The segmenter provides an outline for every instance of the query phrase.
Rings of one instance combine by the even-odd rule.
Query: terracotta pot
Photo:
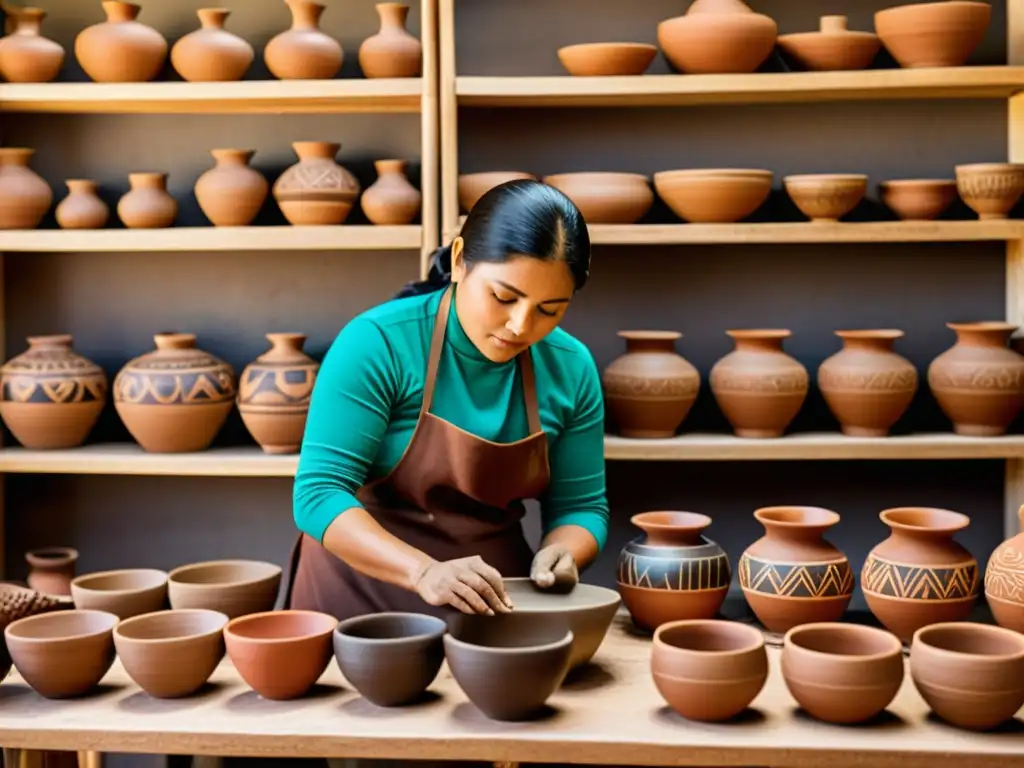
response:
[[[168,193],[166,183],[169,174],[161,172],[142,172],[129,174],[130,190],[118,201],[117,214],[127,228],[164,228],[173,226],[178,212],[178,206],[175,198]]]
[[[71,349],[73,336],[61,335],[28,337],[29,349],[9,360],[0,370],[0,417],[19,443],[29,449],[65,449],[80,446],[95,425],[106,403],[109,390],[108,380],[104,370]]]
[[[768,675],[768,662],[763,635],[759,629],[738,622],[710,619],[679,621],[662,624],[654,634],[651,658],[651,671],[655,687],[671,708],[683,717],[693,721],[718,722],[730,720],[745,711],[762,691]]]
[[[459,202],[462,211],[468,213],[482,196],[491,189],[509,181],[518,180],[536,180],[535,176],[529,173],[520,171],[490,171],[477,173],[460,174],[457,181]]]
[[[197,11],[201,27],[178,40],[171,49],[170,57],[173,68],[185,81],[240,81],[251,67],[255,54],[253,47],[246,40],[224,28],[231,11],[225,8],[204,8]]]
[[[869,609],[882,624],[904,641],[909,641],[916,630],[929,624],[966,620],[970,615],[979,592],[979,570],[977,561],[967,549],[953,539],[954,535],[968,526],[970,521],[966,515],[943,509],[919,507],[903,507],[884,510],[879,517],[891,529],[890,536],[872,549],[868,555],[861,573],[862,589]]]
[[[983,40],[991,19],[991,5],[987,2],[967,2],[960,0],[947,0],[943,2],[917,3],[893,7],[876,12],[874,18],[875,29],[887,49],[902,67],[954,67],[963,65]]]
[[[945,211],[957,197],[957,186],[955,180],[906,179],[882,182],[880,186],[881,200],[887,206],[902,220],[926,221],[935,219]]]
[[[658,50],[656,46],[644,43],[608,42],[569,45],[558,48],[557,55],[560,62],[571,76],[638,76],[644,73],[656,57]]]
[[[1008,347],[1009,338],[1017,328],[1014,324],[1002,322],[977,322],[973,323],[946,323],[958,335],[954,346],[937,356],[929,365],[927,375],[929,387],[939,406],[951,421],[956,434],[972,436],[996,436],[1005,434],[1024,406],[1024,356]]]
[[[840,15],[824,15],[820,17],[819,31],[779,35],[777,45],[807,71],[863,70],[870,65],[880,49],[882,43],[874,32],[848,31],[848,17]]]
[[[646,175],[631,173],[596,172],[579,172],[551,175],[543,177],[543,182],[558,189],[571,199],[580,211],[587,224],[634,224],[646,215],[653,203],[654,195]]]
[[[659,22],[657,34],[658,42],[668,62],[678,71],[689,74],[752,73],[764,63],[774,48],[778,31],[776,22],[768,16],[756,13],[742,0],[696,0],[684,15]]]
[[[79,557],[78,550],[68,547],[53,546],[31,550],[24,555],[30,569],[26,580],[29,587],[45,595],[56,596],[71,596],[71,582],[75,575],[76,564]]]
[[[311,396],[320,365],[302,351],[305,335],[297,333],[272,333],[266,335],[272,347],[244,369],[240,378],[237,402],[241,418],[252,436],[268,455],[298,453],[304,432]]]
[[[368,78],[405,78],[420,77],[422,69],[422,44],[417,38],[408,32],[406,25],[409,9],[407,4],[395,2],[384,2],[375,4],[381,23],[379,31],[374,35],[364,40],[358,51],[358,60],[364,76]]]
[[[0,78],[12,83],[43,83],[55,80],[61,70],[65,57],[65,50],[61,45],[41,35],[41,24],[48,14],[43,9],[29,7],[21,7],[7,11],[14,17],[14,32],[0,40]]]
[[[1024,194],[1024,163],[976,163],[959,165],[954,168],[958,192],[965,204],[978,214],[980,220],[1005,220]]]
[[[363,194],[360,200],[362,210],[371,223],[378,225],[406,225],[411,223],[420,212],[422,195],[409,181],[406,175],[407,161],[398,159],[377,160],[374,165],[379,177]]]
[[[773,438],[782,436],[803,405],[809,388],[809,377],[805,367],[782,350],[783,341],[792,334],[788,329],[757,329],[753,330],[731,330],[726,333],[735,340],[735,349],[715,363],[710,372],[709,382],[718,405],[738,436],[748,438]]]
[[[165,453],[200,451],[207,448],[223,425],[234,403],[236,384],[232,367],[218,358],[195,347],[196,336],[188,333],[162,333],[154,336],[156,349],[131,360],[119,371],[114,381],[114,402],[118,414],[132,436],[145,451]]]
[[[633,438],[668,438],[674,436],[676,430],[685,419],[697,397],[700,387],[700,375],[696,368],[674,350],[674,344],[683,334],[670,331],[621,331],[617,335],[626,340],[627,350],[603,371],[602,384],[608,409],[622,436]]]
[[[341,147],[339,143],[316,141],[299,141],[291,144],[300,161],[286,170],[273,184],[273,193],[285,218],[293,225],[338,225],[344,222],[361,191],[361,186],[354,175],[336,162],[335,158]]]
[[[344,58],[344,52],[340,43],[319,29],[319,22],[326,5],[308,0],[284,0],[292,14],[292,25],[289,29],[273,37],[264,48],[264,59],[269,72],[281,80],[305,79],[333,79],[340,71]]]
[[[105,227],[109,219],[110,213],[109,206],[98,196],[98,187],[96,181],[85,179],[68,179],[66,183],[69,193],[57,206],[55,210],[56,221],[62,229],[99,229]]]
[[[240,616],[271,611],[275,606],[280,589],[282,570],[280,566],[272,563],[248,560],[223,560],[196,563],[180,566],[169,572],[168,593],[171,608],[175,610],[203,609],[217,611],[233,619]]]
[[[92,573],[75,578],[70,585],[70,591],[76,608],[106,611],[124,619],[161,610],[166,606],[168,575],[165,571],[154,569],[124,569]]]
[[[658,511],[641,513],[633,516],[630,521],[645,533],[630,542],[619,553],[617,565],[617,586],[635,624],[644,629],[653,631],[663,623],[684,619],[714,618],[726,598],[732,576],[728,556],[717,543],[705,537],[702,532],[712,523],[706,515],[689,512]]]
[[[903,331],[891,329],[871,330],[843,330],[834,332],[843,342],[843,349],[825,360],[818,369],[818,386],[828,407],[839,422],[843,433],[850,436],[871,437],[884,437],[910,406],[918,386],[917,370],[908,360],[892,350],[895,340],[904,337]]]
[[[8,148],[0,148],[0,229],[35,229],[40,223],[52,204],[53,194],[48,184],[28,166],[36,150],[28,148]]]
[[[693,223],[734,223],[746,218],[755,212],[767,199],[770,194],[773,176],[770,171],[750,169],[694,169],[658,172],[654,176],[654,186],[659,196],[673,212],[686,221]]]
[[[107,17],[106,21],[87,27],[79,33],[75,40],[74,49],[77,60],[87,75],[96,82],[138,82],[153,81],[161,72],[168,56],[168,45],[166,39],[155,29],[136,20],[142,8],[138,4],[113,0],[105,0],[102,5]]]
[[[194,192],[201,209],[214,226],[247,226],[254,220],[265,202],[269,191],[269,184],[263,174],[248,166],[256,151],[249,149],[214,149],[210,152],[216,162],[215,166],[202,174],[196,182]]]
[[[805,174],[785,176],[783,180],[785,189],[797,208],[813,222],[834,223],[849,213],[860,203],[866,193],[868,177],[862,174]]]
[[[987,564],[984,581],[984,590],[988,605],[996,621],[1000,625],[1024,634],[1024,504],[1019,509],[1020,532],[999,545],[992,554]]]
[[[783,633],[795,626],[808,623],[837,621],[843,616],[851,599],[854,586],[854,576],[848,559],[843,552],[823,538],[825,532],[840,521],[839,515],[832,510],[807,506],[762,507],[754,512],[754,517],[765,527],[765,535],[749,546],[742,555],[738,564],[739,581],[748,604],[760,622],[771,632]]]

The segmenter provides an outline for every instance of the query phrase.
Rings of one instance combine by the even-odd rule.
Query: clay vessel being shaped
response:
[[[58,205],[55,210],[55,218],[62,229],[96,229],[103,228],[109,220],[110,208],[98,195],[98,186],[95,181],[87,179],[68,179],[66,183],[69,193]]]
[[[211,153],[216,165],[202,174],[197,181],[194,188],[197,201],[204,214],[216,226],[248,226],[256,217],[269,194],[269,184],[263,174],[248,166],[256,152],[250,149],[212,149]]]
[[[130,189],[119,201],[117,207],[118,216],[127,228],[135,229],[148,228],[165,228],[173,225],[178,213],[177,201],[167,191],[167,182],[168,174],[163,172],[141,172],[129,174]]]
[[[778,30],[776,22],[768,16],[754,12],[750,6],[740,0],[696,0],[684,15],[659,22],[657,36],[659,45],[670,65],[680,72],[688,74],[752,73],[766,61],[774,48]]]
[[[25,559],[30,569],[26,580],[29,587],[44,595],[55,596],[71,596],[70,584],[74,577],[79,554],[77,550],[69,547],[53,546],[26,551]]]
[[[407,161],[398,159],[377,160],[374,164],[379,177],[362,195],[360,199],[361,208],[371,223],[378,225],[406,225],[412,222],[420,212],[422,195],[410,182],[406,174]]]
[[[869,66],[881,47],[881,42],[874,32],[849,31],[847,17],[840,15],[825,15],[820,18],[819,31],[781,35],[777,38],[779,47],[805,69],[811,71],[863,70]]]
[[[34,229],[39,225],[53,201],[53,194],[48,184],[28,166],[35,152],[32,148],[0,148],[0,229]]]
[[[14,31],[0,40],[0,79],[13,83],[38,83],[51,82],[58,76],[65,58],[65,50],[61,45],[41,35],[41,25],[47,14],[43,9],[30,7],[10,9],[15,25]]]
[[[954,67],[963,65],[983,40],[991,20],[992,9],[990,3],[959,0],[898,5],[876,12],[874,18],[875,29],[884,45],[902,67],[910,68],[929,67]]]
[[[225,29],[225,23],[231,12],[225,8],[204,8],[197,11],[201,27],[178,40],[170,50],[171,63],[176,72],[186,81],[237,81],[242,79],[251,67],[255,53],[253,48],[246,40]]]
[[[138,4],[113,0],[105,0],[102,4],[108,20],[83,29],[76,38],[74,48],[76,58],[87,75],[96,82],[141,82],[154,80],[160,73],[167,59],[168,47],[167,41],[159,32],[137,20],[141,8]]]
[[[273,184],[273,194],[285,218],[293,225],[336,225],[344,223],[361,191],[360,183],[353,174],[336,162],[335,158],[341,147],[339,143],[316,141],[299,141],[291,144],[300,161],[286,170]]]
[[[986,568],[984,583],[984,590],[988,605],[996,621],[1000,625],[1024,634],[1024,504],[1018,509],[1018,517],[1020,524],[1020,532],[999,545],[991,555]]]
[[[358,53],[359,66],[366,78],[405,78],[420,77],[422,69],[422,43],[406,29],[406,23],[410,8],[407,4],[395,2],[382,2],[375,5],[381,21],[380,30],[361,44]]]
[[[344,52],[340,43],[319,28],[319,22],[326,5],[308,0],[285,0],[292,13],[292,23],[291,28],[271,38],[264,50],[264,61],[271,74],[282,80],[305,79],[332,79],[337,75],[343,64]]]

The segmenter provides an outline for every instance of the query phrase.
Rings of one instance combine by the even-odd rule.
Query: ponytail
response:
[[[435,250],[430,259],[426,280],[408,282],[393,298],[397,299],[431,293],[444,289],[451,283],[451,270],[452,252],[451,245],[446,245]]]

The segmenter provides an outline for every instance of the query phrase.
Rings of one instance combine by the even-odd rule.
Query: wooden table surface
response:
[[[874,724],[855,727],[832,726],[814,721],[796,708],[779,673],[779,650],[769,647],[771,673],[765,688],[747,713],[729,724],[702,724],[684,720],[667,707],[654,686],[649,671],[650,640],[631,633],[627,617],[619,615],[591,665],[578,671],[551,699],[541,719],[524,723],[503,723],[487,720],[466,698],[444,666],[431,689],[433,695],[423,703],[405,709],[383,709],[371,705],[345,684],[334,660],[310,697],[288,702],[263,701],[240,680],[227,659],[216,670],[207,689],[191,699],[157,701],[139,690],[116,662],[95,695],[72,701],[49,701],[38,696],[14,673],[0,685],[0,747],[162,754],[225,755],[264,757],[363,757],[637,765],[824,766],[831,768],[918,768],[1024,766],[1024,709],[1012,724],[994,733],[978,734],[956,729],[933,718],[908,677],[888,712]]]

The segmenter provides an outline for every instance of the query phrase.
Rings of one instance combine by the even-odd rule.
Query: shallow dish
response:
[[[599,42],[569,45],[559,48],[557,54],[560,62],[572,76],[633,76],[642,75],[651,64],[658,52],[657,47],[651,44],[624,42]]]

